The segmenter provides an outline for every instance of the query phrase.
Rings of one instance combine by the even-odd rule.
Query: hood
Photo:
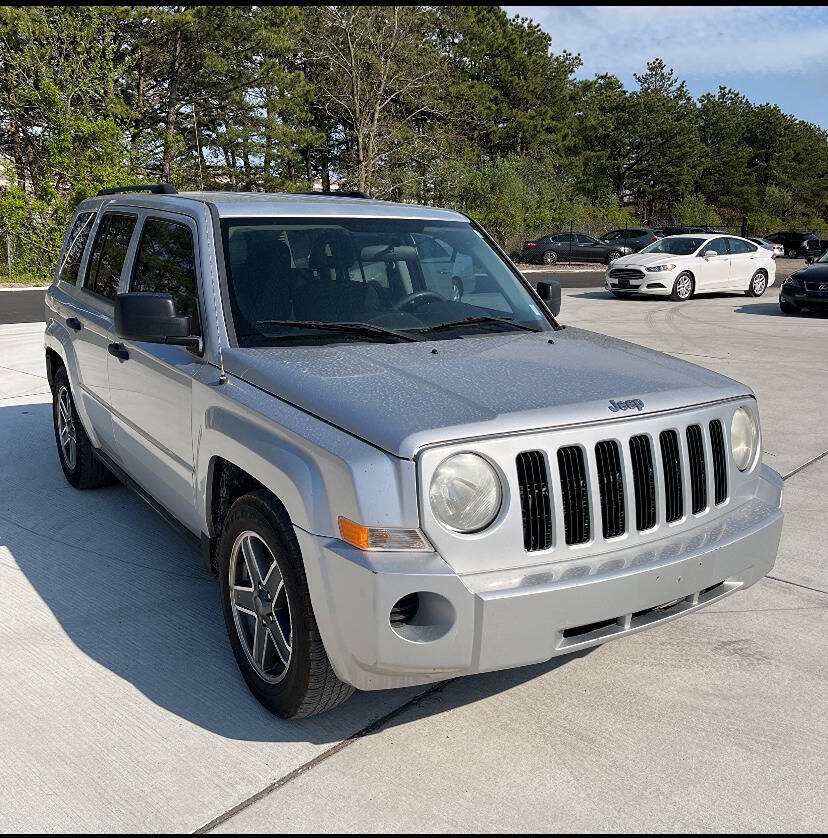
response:
[[[813,264],[795,272],[796,278],[811,282],[828,282],[828,263],[822,263],[820,264]]]
[[[678,263],[687,260],[691,260],[697,258],[694,256],[679,256],[661,253],[636,253],[622,257],[613,261],[612,266],[637,267],[643,267],[672,262]]]
[[[316,346],[230,349],[223,354],[226,371],[397,456],[411,458],[424,445],[459,439],[537,429],[639,415],[639,410],[610,411],[610,401],[641,400],[641,415],[750,394],[750,389],[721,375],[652,350],[570,326],[557,332],[487,335],[461,339],[391,344],[360,342]]]

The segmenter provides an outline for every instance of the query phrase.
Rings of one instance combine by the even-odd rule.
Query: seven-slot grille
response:
[[[625,446],[614,440],[599,441],[594,448],[594,471],[590,472],[585,449],[579,445],[568,445],[557,449],[558,484],[552,485],[544,452],[535,450],[519,453],[516,464],[523,524],[524,546],[527,551],[546,550],[553,546],[554,495],[559,492],[563,526],[558,529],[566,545],[585,544],[593,537],[590,501],[600,507],[603,538],[619,537],[634,526],[627,519],[627,502],[635,513],[635,529],[640,532],[653,529],[659,521],[659,480],[663,485],[663,509],[660,519],[672,524],[688,514],[699,514],[708,508],[708,462],[712,463],[714,500],[717,506],[728,498],[727,463],[723,428],[720,419],[709,422],[710,461],[706,459],[707,438],[700,424],[691,424],[683,432],[687,446],[682,444],[681,432],[675,429],[663,429],[657,437],[644,434],[631,436]],[[656,468],[653,445],[657,441],[661,470]],[[631,484],[625,481],[624,463],[627,458]],[[590,483],[594,478],[597,484],[590,493]],[[685,479],[690,486],[685,492]]]
[[[532,551],[548,549],[552,539],[552,518],[547,471],[543,453],[539,451],[527,451],[519,454],[516,461],[520,492],[525,550]]]

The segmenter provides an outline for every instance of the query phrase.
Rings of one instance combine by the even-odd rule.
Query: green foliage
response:
[[[358,187],[378,197],[459,207],[481,221],[506,247],[515,248],[522,239],[570,225],[599,234],[612,227],[658,221],[738,226],[746,213],[753,233],[779,228],[825,229],[828,216],[828,133],[769,104],[756,105],[724,86],[694,101],[683,81],[660,59],[649,63],[629,91],[613,74],[576,80],[579,56],[550,52],[550,37],[528,18],[511,17],[499,7],[455,6],[274,6],[0,7],[0,185],[0,247],[13,243],[14,271],[42,276],[51,270],[68,218],[77,202],[103,187],[139,181],[169,180],[181,188],[288,191]]]

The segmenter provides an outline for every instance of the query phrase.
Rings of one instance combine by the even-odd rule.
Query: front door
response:
[[[727,288],[730,281],[730,253],[726,237],[721,237],[707,242],[703,248],[699,266],[696,272],[696,290],[700,291],[709,290],[723,290]],[[713,251],[715,255],[705,256],[709,251]]]
[[[157,501],[194,532],[200,531],[194,498],[194,455],[192,433],[192,381],[204,364],[200,354],[182,347],[120,339],[128,357],[110,357],[109,364],[113,425],[116,445],[127,473]],[[192,333],[200,334],[197,294],[196,224],[189,217],[172,213],[153,213],[144,219],[127,290],[135,292],[159,292],[172,294],[178,314],[190,315]]]

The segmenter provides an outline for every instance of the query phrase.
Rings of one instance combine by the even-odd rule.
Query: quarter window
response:
[[[194,243],[192,231],[187,225],[163,219],[150,217],[145,221],[135,261],[135,267],[129,291],[165,293],[171,294],[177,314],[190,316],[191,328],[197,333],[198,317]]]
[[[89,213],[80,213],[72,226],[68,236],[59,279],[72,285],[76,284],[82,258],[93,222],[95,212]]]
[[[137,216],[108,213],[102,218],[90,256],[84,287],[88,290],[106,297],[113,298],[117,295],[120,278],[132,234],[137,220]]]

